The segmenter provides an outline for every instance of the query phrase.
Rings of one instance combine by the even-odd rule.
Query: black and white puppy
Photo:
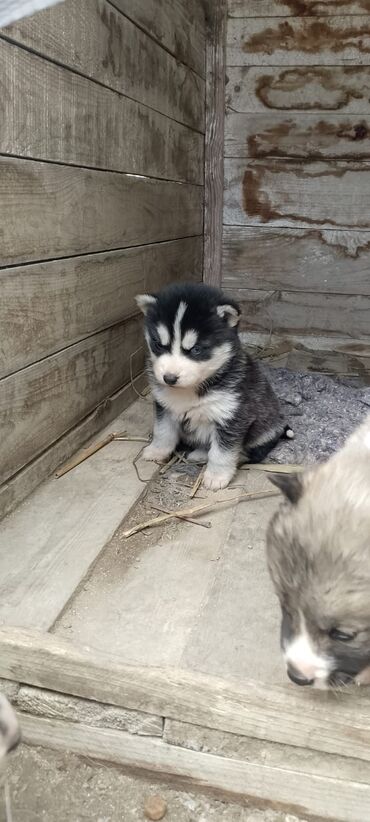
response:
[[[252,360],[243,349],[237,331],[241,308],[217,289],[204,285],[180,284],[167,287],[158,294],[137,296],[137,303],[145,316],[145,335],[149,351],[148,371],[155,404],[155,415],[153,441],[144,451],[144,459],[165,461],[180,443],[191,449],[188,459],[195,462],[208,462],[203,485],[214,490],[226,487],[232,479],[241,458],[245,461],[261,461],[282,436],[294,436],[281,415],[278,402],[258,363]]]

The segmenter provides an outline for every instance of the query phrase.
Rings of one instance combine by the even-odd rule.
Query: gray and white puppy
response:
[[[272,480],[283,492],[286,499],[270,522],[267,537],[267,556],[269,569],[282,610],[281,643],[289,678],[298,685],[313,685],[317,687],[340,686],[354,681],[358,684],[369,684],[370,660],[370,415],[347,441],[344,447],[326,462],[297,475],[276,475]]]
[[[167,287],[158,294],[137,296],[137,302],[145,316],[145,333],[149,354],[148,371],[155,407],[153,442],[144,450],[144,459],[165,461],[181,442],[190,452],[188,459],[197,462],[208,462],[203,485],[214,490],[226,487],[232,479],[240,459],[247,461],[261,461],[282,436],[293,436],[293,432],[285,423],[280,412],[279,404],[259,364],[251,359],[243,349],[237,331],[240,314],[240,306],[225,296],[220,290],[204,285],[182,284]]]

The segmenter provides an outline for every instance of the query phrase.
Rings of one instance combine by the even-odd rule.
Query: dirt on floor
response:
[[[263,811],[186,790],[180,790],[168,784],[130,774],[118,768],[67,754],[39,748],[33,748],[23,745],[10,756],[7,765],[7,776],[11,800],[12,822],[103,822],[145,822],[144,805],[150,795],[159,794],[168,804],[164,822],[306,822],[292,815],[270,810]],[[3,791],[0,797],[0,822],[7,821]]]

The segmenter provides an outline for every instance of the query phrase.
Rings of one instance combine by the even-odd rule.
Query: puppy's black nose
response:
[[[165,373],[163,377],[164,381],[166,384],[171,386],[175,385],[178,379],[177,375],[175,375],[171,373]]]
[[[287,668],[287,672],[288,676],[293,683],[300,686],[308,686],[313,685],[314,681],[313,679],[308,679],[303,676],[292,666],[288,664]]]

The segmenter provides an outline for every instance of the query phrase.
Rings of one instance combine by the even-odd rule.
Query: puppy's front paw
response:
[[[208,467],[204,474],[203,481],[203,485],[208,489],[216,491],[225,488],[230,482],[234,473],[220,471],[220,472],[211,471]]]
[[[144,460],[151,461],[162,462],[166,462],[170,456],[170,452],[166,450],[157,447],[151,442],[143,451],[142,456]]]

